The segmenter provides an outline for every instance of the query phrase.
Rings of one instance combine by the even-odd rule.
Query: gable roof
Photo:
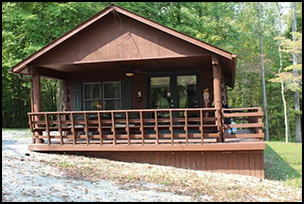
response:
[[[33,54],[24,60],[17,64],[8,71],[11,73],[19,73],[26,68],[33,61],[51,50],[60,44],[86,28],[94,23],[108,14],[112,12],[117,12],[152,27],[182,40],[199,47],[216,54],[226,59],[231,61],[232,84],[234,84],[234,80],[236,61],[236,55],[233,54],[222,49],[202,41],[182,33],[160,24],[129,11],[112,4],[106,8],[90,18],[79,25],[54,41]]]

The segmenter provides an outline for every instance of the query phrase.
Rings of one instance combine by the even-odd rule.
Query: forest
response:
[[[2,128],[28,128],[28,119],[27,112],[31,111],[30,91],[31,83],[17,75],[9,74],[8,70],[31,55],[103,9],[112,3],[159,23],[218,47],[237,55],[236,87],[228,92],[228,100],[231,107],[263,107],[265,115],[264,119],[265,129],[270,134],[264,139],[272,141],[301,142],[302,132],[302,14],[302,2],[166,2],[2,2]],[[42,79],[41,89],[42,99],[42,111],[57,111],[59,99],[58,95],[61,86],[60,82],[48,79]]]

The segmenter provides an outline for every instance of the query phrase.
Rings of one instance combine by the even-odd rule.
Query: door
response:
[[[149,104],[150,108],[156,109],[177,108],[194,108],[198,107],[198,84],[197,75],[193,74],[194,75],[184,75],[172,74],[169,76],[151,76],[149,82],[150,80],[150,91]]]

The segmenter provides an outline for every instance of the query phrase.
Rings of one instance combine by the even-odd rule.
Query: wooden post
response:
[[[36,73],[33,73],[32,76],[32,104],[31,106],[32,110],[30,111],[35,112],[41,112],[41,88],[40,79],[40,75]],[[42,139],[35,139],[35,143],[44,143],[44,140]],[[37,116],[35,116],[34,120],[37,121],[39,121],[39,117]],[[38,135],[42,135],[42,132],[39,132]]]
[[[159,133],[158,124],[158,120],[157,111],[156,110],[154,111],[155,117],[155,127],[154,127],[156,134],[156,145],[160,144],[159,143]]]
[[[203,144],[203,137],[204,133],[203,126],[203,111],[201,108],[200,113],[200,124],[201,138],[201,144]]]
[[[63,141],[62,128],[61,117],[60,113],[57,114],[58,118],[59,129],[60,137],[60,145],[63,145]]]
[[[51,141],[50,132],[49,123],[48,116],[45,112],[44,117],[45,115],[46,132],[47,132],[48,145],[51,145]]]
[[[212,55],[212,59],[213,77],[213,90],[214,108],[220,109],[222,107],[221,86],[221,70],[220,66],[218,62],[218,58],[216,55]]]
[[[71,127],[73,138],[73,145],[76,145],[77,139],[77,133],[75,127],[74,116],[73,112],[70,113],[71,123],[72,127]]]
[[[217,120],[217,125],[218,129],[220,136],[219,134],[218,142],[221,142],[222,140],[222,135],[223,135],[221,126],[221,122],[220,116],[221,118],[220,112],[221,114],[222,103],[221,78],[221,68],[219,64],[218,57],[217,55],[212,55],[212,60],[213,78],[213,84],[214,108],[218,109],[220,111],[215,111],[216,116]]]
[[[144,127],[143,116],[143,112],[141,111],[139,112],[140,116],[140,128],[142,139],[142,145],[144,145]]]
[[[174,143],[174,134],[173,123],[173,119],[172,110],[169,111],[170,117],[170,127],[169,127],[171,134],[171,145],[175,144]]]
[[[84,115],[85,127],[84,129],[86,133],[86,140],[88,146],[89,144],[89,134],[88,121],[87,114],[85,111]]]
[[[131,141],[130,136],[130,131],[129,122],[129,118],[128,111],[125,112],[126,116],[126,129],[128,140],[128,145],[130,145],[130,139]]]
[[[186,109],[184,113],[185,121],[185,125],[184,129],[186,134],[186,145],[188,145],[188,139],[189,135],[188,128],[188,113]]]
[[[115,116],[113,111],[111,111],[112,126],[113,138],[113,145],[116,145],[116,136],[115,121]]]
[[[98,120],[98,128],[100,139],[100,145],[104,144],[103,143],[102,127],[101,120],[101,113],[99,112],[97,112]]]

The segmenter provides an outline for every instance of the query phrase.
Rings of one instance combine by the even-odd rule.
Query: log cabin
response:
[[[42,152],[62,152],[99,157],[121,161],[147,163],[214,172],[249,175],[264,179],[264,161],[263,152],[265,148],[261,107],[249,107],[227,108],[227,88],[233,89],[235,82],[237,56],[222,49],[184,34],[112,4],[10,69],[10,73],[30,76],[32,84],[31,99],[31,112],[27,114],[33,138],[28,150]],[[60,110],[53,112],[41,112],[41,92],[40,81],[42,77],[55,79],[63,82],[64,99]],[[231,123],[232,118],[236,123]]]

